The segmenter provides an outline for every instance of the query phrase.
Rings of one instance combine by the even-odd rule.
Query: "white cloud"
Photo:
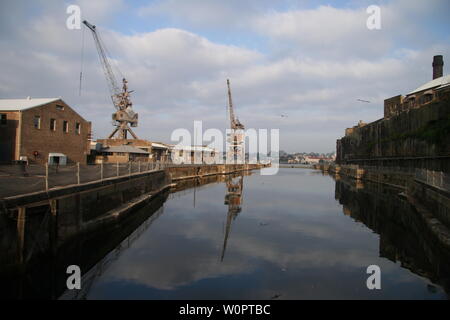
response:
[[[431,78],[431,57],[438,53],[450,58],[450,46],[439,42],[437,33],[422,37],[428,26],[415,19],[407,19],[422,12],[424,21],[429,21],[432,14],[443,15],[432,8],[401,1],[390,3],[383,7],[383,28],[379,33],[365,29],[366,12],[361,7],[340,9],[322,5],[314,9],[268,11],[266,2],[256,9],[255,2],[244,4],[211,1],[206,6],[207,14],[198,8],[205,2],[195,1],[188,6],[175,0],[155,3],[151,14],[172,14],[185,21],[187,25],[192,24],[190,13],[199,9],[198,17],[205,31],[208,24],[218,28],[222,23],[219,18],[234,15],[247,33],[256,32],[270,43],[267,50],[251,50],[241,46],[226,44],[216,38],[212,40],[198,33],[178,28],[154,28],[129,35],[106,27],[117,14],[131,13],[126,5],[119,1],[114,4],[103,2],[93,4],[80,2],[86,15],[97,14],[99,30],[105,43],[133,90],[134,107],[140,115],[140,126],[135,130],[140,137],[168,142],[172,130],[180,127],[191,128],[194,120],[204,120],[204,127],[226,128],[226,79],[231,78],[234,102],[239,119],[249,128],[281,128],[281,148],[290,151],[329,151],[335,148],[335,139],[342,135],[343,130],[359,120],[372,121],[381,117],[383,99],[401,93],[406,93]],[[0,41],[2,72],[0,76],[0,95],[4,97],[49,96],[61,96],[93,123],[95,137],[109,135],[111,106],[105,81],[91,35],[85,30],[85,43],[82,97],[78,96],[82,32],[65,28],[66,4],[42,2],[42,9],[28,13],[16,9],[22,6],[9,3],[7,12],[15,12],[15,19],[23,22],[15,29],[5,10],[0,14],[1,22],[9,32]],[[372,101],[370,105],[358,103],[358,98]],[[446,25],[446,20],[436,18],[433,23]],[[441,11],[447,5],[442,2],[437,2]],[[234,35],[239,38],[239,31],[227,31]],[[287,114],[288,118],[281,118],[280,114]]]

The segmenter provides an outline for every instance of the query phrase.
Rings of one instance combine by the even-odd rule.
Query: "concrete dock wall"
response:
[[[168,168],[171,175],[173,181],[192,178],[197,177],[202,177],[212,175],[217,175],[230,174],[239,172],[252,170],[259,169],[263,167],[263,165],[257,164],[247,164],[239,165],[226,164],[222,165],[196,165],[173,167]]]
[[[220,176],[257,169],[262,165],[225,165],[175,166],[160,170],[151,171],[86,183],[52,189],[46,192],[38,192],[1,199],[0,208],[0,259],[4,261],[3,266],[27,263],[35,256],[45,251],[57,250],[60,246],[71,239],[81,235],[95,233],[109,225],[118,223],[123,219],[132,215],[135,210],[151,202],[155,196],[170,190],[174,185],[172,181],[184,181],[195,178]]]

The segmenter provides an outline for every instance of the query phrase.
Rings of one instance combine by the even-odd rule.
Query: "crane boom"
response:
[[[233,104],[232,99],[230,86],[230,82],[228,78],[227,80],[228,94],[229,108],[230,124],[230,128],[234,128],[235,121],[234,116]]]
[[[138,138],[131,129],[128,124],[136,128],[138,120],[138,114],[132,111],[132,104],[130,100],[130,93],[133,91],[128,91],[127,79],[123,78],[122,81],[122,89],[120,89],[117,81],[106,53],[106,49],[96,29],[96,26],[89,23],[88,21],[84,20],[83,24],[91,30],[101,63],[107,82],[113,104],[117,111],[112,115],[113,123],[116,127],[109,137],[112,138],[118,133],[120,139],[127,139],[127,135],[128,131],[136,140]]]
[[[244,154],[245,156],[244,145],[244,135],[243,130],[245,129],[243,123],[242,125],[236,117],[235,117],[233,104],[229,79],[227,79],[228,94],[230,122],[230,127],[231,131],[228,140],[230,144],[228,148],[229,148],[227,155],[227,159],[234,161],[236,157],[238,161],[245,161]]]
[[[234,111],[233,105],[231,92],[230,83],[229,79],[227,79],[228,95],[229,104],[230,122],[230,128],[233,129],[244,129],[244,127],[235,116]]]
[[[100,38],[96,30],[96,26],[89,23],[88,21],[84,20],[83,22],[92,32],[94,40],[99,56],[100,60],[107,82],[111,96],[112,101],[117,110],[121,109],[119,106],[120,102],[117,96],[120,94],[120,90],[110,64],[107,57],[104,47]]]

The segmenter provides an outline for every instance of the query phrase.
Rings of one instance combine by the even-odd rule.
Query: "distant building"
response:
[[[78,163],[85,164],[89,153],[91,127],[91,123],[86,120],[60,98],[48,98],[42,99],[29,98],[25,99],[0,99],[0,163],[11,163],[22,160],[31,163],[41,164],[48,163],[53,164]]]
[[[384,118],[387,119],[398,115],[403,112],[423,106],[430,103],[439,101],[450,89],[450,75],[443,76],[443,57],[439,55],[433,57],[433,79],[407,94],[406,96],[398,95],[384,101]]]
[[[309,164],[318,164],[322,159],[322,162],[324,158],[319,156],[305,156],[304,158],[306,163]]]
[[[94,155],[93,159],[95,164],[104,163],[116,163],[139,162],[149,162],[149,157],[150,153],[139,148],[134,147],[129,145],[111,146],[104,147],[100,144],[100,146],[96,145],[91,147],[92,152]]]
[[[121,163],[133,161],[150,162],[152,161],[151,156],[152,144],[150,141],[141,139],[97,139],[95,147],[91,147],[90,163],[106,163],[110,162],[114,163],[118,162]]]
[[[345,129],[345,135],[348,136],[352,134],[359,128],[366,126],[367,124],[361,120],[360,120],[357,125],[351,128],[349,128]]]
[[[152,142],[148,140],[138,139],[97,139],[96,143],[101,145],[100,150],[98,146],[91,148],[91,158],[91,162],[125,162],[132,161],[155,162],[170,162],[170,156],[169,151],[171,146],[160,142]],[[121,154],[120,159],[115,157],[124,152],[128,154],[126,155]],[[121,152],[117,147],[123,147]],[[113,151],[113,155],[109,154]]]
[[[448,135],[445,133],[449,111],[448,105],[450,97],[450,75],[443,76],[443,57],[439,55],[433,57],[433,79],[405,95],[398,95],[384,100],[384,117],[371,123],[367,124],[360,122],[357,126],[345,129],[345,136],[336,141],[336,162],[342,164],[354,164],[392,166],[407,166],[413,168],[429,168],[433,170],[449,171],[448,155],[450,142]]]
[[[151,155],[151,157],[152,161],[157,162],[162,162],[166,163],[171,161],[170,156],[170,150],[171,146],[160,142],[152,142]]]
[[[170,157],[173,163],[180,164],[193,164],[197,162],[202,163],[209,163],[211,164],[215,162],[215,158],[217,155],[217,150],[213,149],[206,146],[171,146],[170,151]]]

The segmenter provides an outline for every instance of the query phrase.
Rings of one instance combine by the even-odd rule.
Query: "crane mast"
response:
[[[230,128],[231,130],[229,138],[228,136],[229,146],[227,156],[227,161],[233,162],[233,164],[236,159],[241,164],[244,160],[244,135],[243,130],[245,129],[243,124],[241,124],[239,120],[235,117],[233,104],[229,79],[227,79],[228,95],[228,105],[230,120]]]
[[[122,80],[122,89],[120,89],[110,63],[107,56],[105,47],[96,29],[96,26],[89,23],[88,21],[84,20],[83,23],[89,28],[92,33],[99,56],[102,67],[106,78],[112,101],[116,111],[112,116],[114,126],[116,127],[109,136],[110,139],[114,137],[118,132],[118,139],[127,139],[128,132],[136,139],[138,138],[131,129],[130,127],[137,127],[138,119],[138,114],[132,110],[132,103],[130,97],[130,93],[133,91],[128,91],[128,82],[124,77]]]

